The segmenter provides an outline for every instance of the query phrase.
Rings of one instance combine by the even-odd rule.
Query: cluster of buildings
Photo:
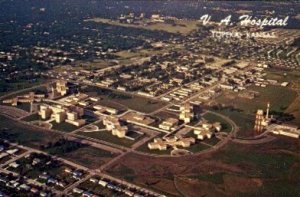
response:
[[[155,119],[152,118],[152,117],[136,112],[128,112],[130,113],[126,113],[122,118],[127,121],[126,122],[134,124],[141,126],[148,126],[154,123],[155,123]]]
[[[112,135],[117,136],[119,138],[123,138],[125,137],[127,132],[128,132],[128,127],[124,125],[122,125],[121,121],[116,117],[112,116],[108,116],[103,119],[103,123],[107,130],[112,132]]]
[[[131,13],[124,15],[123,13],[118,19],[120,23],[135,24],[147,24],[157,22],[164,22],[164,17],[163,17],[158,14],[152,14],[150,18],[146,20],[145,17],[145,13],[140,13],[140,15],[136,16],[136,14],[131,12]]]
[[[142,191],[137,190],[139,189],[133,188],[124,184],[117,183],[111,180],[104,178],[97,177],[93,177],[91,178],[84,183],[87,183],[88,181],[88,184],[94,186],[98,185],[104,188],[106,188],[118,194],[123,196],[136,197],[148,196],[146,192]],[[71,191],[75,194],[80,195],[84,197],[90,197],[99,196],[92,193],[94,192],[86,189],[88,188],[84,187],[80,187],[82,186],[80,184],[79,187],[76,187]],[[157,194],[159,195],[150,194],[149,196],[152,196],[163,197],[165,196]]]
[[[12,175],[7,173],[1,172],[0,175],[0,183],[1,187],[10,190],[15,190],[23,192],[29,195],[30,194],[38,196],[45,197],[52,195],[52,193],[43,188],[39,185],[34,185],[33,182],[28,181],[24,180],[21,179],[21,176],[12,176]],[[1,196],[6,196],[6,194],[3,189],[0,193]],[[9,194],[8,192],[7,197]]]
[[[41,64],[44,65],[49,65],[60,64],[69,63],[74,61],[74,59],[70,57],[70,53],[66,52],[66,51],[49,48],[43,47],[34,46],[32,50],[32,55],[35,63]]]
[[[199,116],[198,115],[194,110],[194,106],[189,103],[186,103],[180,106],[180,112],[179,119],[183,121],[183,122],[187,124],[187,123],[191,123],[191,121],[195,119],[195,118]]]
[[[270,104],[268,102],[267,107],[266,114],[263,113],[265,112],[261,109],[258,109],[256,115],[254,127],[254,132],[255,130],[256,134],[259,134],[265,131],[272,133],[276,135],[281,135],[293,138],[299,139],[300,135],[300,130],[298,126],[288,125],[284,124],[280,124],[270,123],[274,120],[272,116],[269,115]]]
[[[169,131],[173,131],[176,130],[177,126],[178,126],[179,120],[175,118],[169,118],[165,120],[160,124],[159,123],[159,128]]]
[[[176,137],[166,137],[162,139],[163,138],[155,138],[153,142],[148,143],[148,148],[151,150],[167,150],[168,147],[172,147],[175,148],[179,146],[184,148],[188,148],[189,147],[193,144],[195,143],[195,138],[190,137],[186,138],[179,138],[175,136]]]
[[[34,92],[29,92],[29,93],[19,96],[13,97],[15,98],[8,99],[1,101],[5,104],[9,104],[13,106],[16,106],[20,103],[30,103],[30,104],[34,102],[40,102],[47,96],[44,94],[37,94]]]
[[[206,138],[210,139],[215,133],[221,131],[222,128],[221,123],[217,122],[216,122],[212,124],[208,123],[204,123],[200,125],[202,126],[198,126],[194,128],[194,134],[197,135],[197,139],[202,140],[204,140]]]
[[[56,98],[64,96],[68,94],[69,90],[69,88],[66,81],[62,80],[60,80],[56,82],[55,89],[52,85],[51,92],[50,91],[49,95],[46,95],[46,93],[40,93],[30,92],[23,95],[19,95],[12,98],[3,100],[2,102],[5,104],[9,104],[13,106],[17,106],[20,103],[28,103],[41,102],[48,96],[50,97],[48,98]]]
[[[120,23],[123,23],[132,24],[138,21],[140,21],[144,19],[145,18],[145,14],[144,13],[140,13],[140,15],[138,16],[135,15],[135,13],[130,13],[128,14],[124,14],[126,15],[122,14],[118,19]]]
[[[86,124],[86,120],[81,117],[84,115],[84,109],[80,107],[76,106],[71,106],[53,105],[41,104],[40,107],[39,113],[40,117],[44,120],[51,119],[55,120],[56,123],[59,123],[66,122],[73,125],[78,127],[82,126]]]
[[[277,125],[273,124],[275,125],[270,126],[267,130],[274,134],[279,135],[287,136],[293,138],[299,139],[300,135],[300,131],[299,127],[295,126],[287,125]]]
[[[256,133],[262,133],[267,127],[270,123],[271,119],[269,116],[269,111],[270,105],[268,102],[267,107],[266,113],[264,116],[264,111],[262,109],[258,109],[256,115],[255,121],[254,130]]]
[[[69,88],[67,83],[68,82],[63,80],[59,80],[56,82],[55,89],[52,85],[51,92],[49,95],[49,98],[54,99],[60,97],[62,97],[68,94],[69,92]]]

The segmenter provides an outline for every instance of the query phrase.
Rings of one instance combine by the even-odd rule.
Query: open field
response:
[[[169,50],[167,49],[172,47],[167,47],[165,48],[160,50],[150,49],[144,49],[133,51],[125,50],[117,52],[113,55],[115,55],[122,59],[138,58],[147,57],[164,53],[168,51]]]
[[[0,116],[0,137],[1,139],[5,139],[13,142],[17,142],[26,146],[32,147],[34,148],[38,148],[42,145],[49,144],[47,143],[52,142],[62,137],[60,135],[55,133],[43,131],[42,129],[37,129],[33,130],[27,126],[10,119],[3,116]]]
[[[279,86],[268,86],[264,88],[260,87],[252,86],[248,89],[254,91],[259,92],[259,96],[251,100],[249,99],[237,97],[237,93],[225,93],[221,96],[216,99],[217,102],[221,104],[225,104],[226,105],[235,107],[236,109],[240,109],[244,111],[244,113],[251,114],[255,114],[258,108],[259,109],[264,109],[265,111],[268,102],[270,102],[271,108],[270,106],[270,110],[279,111],[283,111],[293,102],[297,95],[296,92],[288,88],[283,87]]]
[[[115,136],[112,135],[111,132],[107,131],[98,131],[96,132],[78,132],[77,134],[89,137],[96,139],[107,141],[107,142],[123,146],[127,147],[131,147],[138,139],[134,140],[130,140],[125,138],[119,138]]]
[[[188,148],[186,148],[187,150],[193,153],[196,153],[207,149],[211,147],[209,146],[204,144],[199,141],[196,141],[196,143],[192,145]],[[205,139],[204,142],[206,141]]]
[[[77,163],[86,167],[94,169],[98,168],[105,163],[109,161],[114,157],[118,155],[104,150],[88,146],[84,146],[86,147],[77,148],[79,149],[66,153],[56,155],[72,161],[75,163]]]
[[[47,81],[44,79],[39,79],[35,81],[23,80],[14,83],[10,83],[0,84],[2,87],[0,89],[0,96],[5,96],[5,95],[15,91],[17,91],[28,88],[45,83]],[[4,86],[6,90],[5,92],[4,90]]]
[[[152,100],[154,99],[146,98],[142,97],[119,92],[102,88],[90,86],[83,90],[86,94],[94,95],[96,94],[102,98],[103,99],[99,102],[104,104],[107,103],[110,105],[108,107],[115,103],[119,104],[120,105],[116,108],[123,107],[142,112],[146,113],[150,113],[165,106],[167,104],[164,102],[158,101]]]
[[[278,82],[284,82],[284,81],[296,83],[298,82],[299,84],[300,80],[300,71],[292,70],[294,71],[287,71],[285,72],[281,70],[273,69],[269,69],[267,72],[267,78],[269,79],[278,80]]]
[[[32,114],[24,118],[22,118],[22,121],[30,122],[33,121],[42,120],[42,118],[37,114],[39,113],[34,113],[36,114]]]
[[[204,119],[209,121],[210,123],[219,122],[221,123],[222,129],[221,131],[224,132],[230,132],[232,129],[231,125],[225,120],[221,117],[214,114],[207,112],[209,113],[206,113],[203,117]]]
[[[57,130],[65,132],[70,132],[75,130],[79,128],[81,128],[76,126],[75,126],[66,122],[58,123],[54,122],[56,121],[51,121],[53,122],[49,122],[52,124],[52,128],[51,129]]]
[[[294,114],[292,115],[296,118],[290,122],[297,124],[298,125],[300,125],[300,96],[298,96],[294,101],[285,111],[287,113]]]
[[[125,27],[140,28],[155,31],[163,31],[171,33],[179,33],[185,35],[189,34],[189,33],[198,28],[198,26],[199,22],[195,20],[176,20],[174,24],[174,25],[166,23],[151,23],[146,25],[140,24],[129,24],[121,23],[116,20],[107,19],[103,18],[93,18],[95,19],[90,19],[85,21],[91,21],[99,23],[103,23],[111,25],[121,26]]]
[[[186,196],[251,196],[297,196],[300,194],[299,185],[300,170],[299,149],[299,141],[287,138],[278,138],[277,140],[266,144],[254,145],[242,145],[231,143],[227,145],[219,151],[211,154],[197,156],[193,155],[186,156],[179,158],[172,157],[168,159],[164,158],[144,156],[132,153],[128,154],[127,159],[115,163],[107,172],[112,175],[150,188],[163,191],[170,196],[176,196],[182,193]],[[177,186],[175,189],[175,182]]]
[[[226,109],[223,109],[219,110],[211,110],[226,116],[236,123],[239,128],[239,132],[237,134],[238,137],[246,137],[253,136],[253,131],[255,119],[255,114],[251,115],[252,114],[246,114],[246,113],[235,110]]]

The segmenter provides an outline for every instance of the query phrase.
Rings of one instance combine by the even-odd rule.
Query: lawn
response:
[[[300,71],[295,71],[297,70],[283,72],[282,70],[273,69],[269,69],[266,73],[267,73],[267,77],[268,79],[277,80],[279,82],[286,82],[284,81],[291,82],[295,82],[295,81],[299,82],[300,80]]]
[[[190,178],[196,178],[203,181],[210,182],[217,184],[222,184],[223,182],[223,177],[224,173],[222,172],[218,173],[208,174],[204,174],[194,177],[194,176]]]
[[[110,160],[114,157],[118,155],[117,154],[109,152],[105,150],[100,149],[89,146],[85,146],[85,147],[78,148],[78,149],[71,152],[60,154],[58,156],[62,157],[89,168],[95,169],[100,167],[102,165]]]
[[[166,104],[167,103],[161,101],[157,101],[152,99],[139,96],[128,94],[121,92],[106,89],[93,86],[88,86],[87,88],[82,90],[86,93],[95,95],[95,93],[103,99],[99,102],[105,105],[106,104],[110,107],[120,108],[122,109],[127,108],[138,111],[146,113],[150,113],[165,106]]]
[[[252,86],[248,89],[254,91],[259,92],[259,96],[251,100],[250,99],[242,98],[235,96],[231,98],[225,95],[223,95],[216,99],[218,103],[232,106],[235,108],[243,110],[244,112],[245,113],[254,115],[256,113],[257,109],[261,109],[266,110],[267,104],[269,101],[270,105],[270,110],[273,111],[283,111],[293,102],[297,95],[298,94],[294,91],[288,88],[279,86],[268,86],[264,88],[262,87]],[[234,96],[234,93],[230,94]]]
[[[253,136],[253,131],[255,118],[254,114],[252,115],[246,114],[243,112],[242,112],[235,110],[225,109],[221,109],[223,110],[211,110],[226,116],[236,123],[239,128],[239,133],[238,131],[237,136],[242,137],[246,137]]]
[[[30,115],[22,119],[22,121],[30,122],[39,120],[43,120],[42,119],[38,114],[39,113],[35,113],[35,114]]]
[[[7,94],[24,89],[26,89],[34,86],[39,85],[46,82],[46,80],[44,79],[39,79],[35,81],[24,80],[20,80],[14,83],[9,83],[1,84],[4,88],[4,86],[6,87],[6,91],[0,91],[0,96],[5,96]],[[25,90],[24,92],[26,92]]]
[[[196,153],[207,149],[211,147],[209,146],[204,144],[199,141],[196,141],[196,143],[192,145],[188,148],[186,148],[187,150],[193,153]],[[206,140],[203,141],[206,142]]]
[[[58,123],[55,122],[55,121],[51,121],[53,122],[49,122],[52,124],[52,128],[50,129],[57,130],[65,132],[70,132],[75,130],[79,128],[81,128],[76,126],[75,126],[66,122]]]
[[[111,132],[107,131],[100,131],[98,132],[78,132],[77,134],[89,137],[96,139],[105,141],[110,143],[119,145],[127,147],[131,147],[136,141],[137,140],[131,140],[124,138],[119,138],[115,136],[112,135]]]
[[[202,117],[207,120],[211,123],[218,122],[220,122],[222,126],[222,130],[220,131],[225,132],[230,132],[232,130],[232,126],[225,120],[221,117],[212,113],[208,113],[210,112],[207,113]]]
[[[44,130],[31,129],[26,125],[19,123],[14,120],[7,118],[3,116],[0,116],[0,137],[1,139],[5,139],[13,142],[17,142],[23,145],[35,148],[39,148],[41,146],[58,139],[62,136],[60,135],[55,133],[43,131]]]
[[[217,153],[218,155],[217,157],[228,163],[236,165],[242,165],[244,164],[248,166],[253,166],[254,170],[249,170],[248,176],[253,177],[275,178],[277,177],[288,176],[290,170],[292,166],[298,159],[294,156],[289,154],[281,153],[273,153],[266,151],[265,152],[261,151],[253,151],[249,148],[245,147],[241,147],[241,145],[233,144],[229,144],[223,152]]]

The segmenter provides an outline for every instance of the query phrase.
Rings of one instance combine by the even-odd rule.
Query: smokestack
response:
[[[269,119],[269,113],[270,103],[268,101],[266,114],[266,119]]]

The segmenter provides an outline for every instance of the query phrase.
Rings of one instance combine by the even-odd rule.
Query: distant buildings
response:
[[[151,21],[154,22],[164,22],[163,16],[162,18],[159,14],[152,14],[151,17]]]
[[[107,130],[112,132],[112,135],[117,136],[119,138],[123,138],[125,137],[127,132],[128,132],[128,127],[121,124],[120,120],[116,117],[112,116],[108,116],[103,120],[103,124],[104,124]]]

